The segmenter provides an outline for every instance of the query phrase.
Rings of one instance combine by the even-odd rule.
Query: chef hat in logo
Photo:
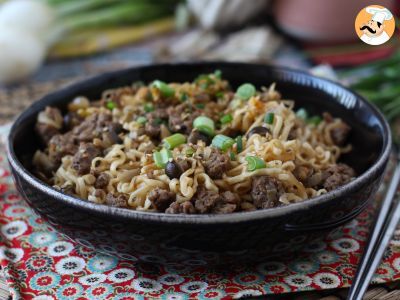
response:
[[[373,15],[372,20],[377,22],[382,23],[386,20],[388,20],[392,19],[393,15],[392,14],[388,9],[384,8],[371,7],[367,7],[366,10],[368,13]]]

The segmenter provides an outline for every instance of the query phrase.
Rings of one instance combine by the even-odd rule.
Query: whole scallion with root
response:
[[[382,111],[392,126],[394,137],[395,139],[400,140],[400,74],[399,70],[400,60],[400,50],[397,50],[393,55],[388,58],[360,66],[360,67],[345,71],[338,72],[341,80],[374,104]]]
[[[178,0],[149,1],[143,0],[128,1],[120,0],[15,0],[0,1],[0,83],[11,83],[24,78],[35,72],[41,65],[52,45],[67,35],[87,30],[95,30],[129,24],[140,24],[172,14]]]

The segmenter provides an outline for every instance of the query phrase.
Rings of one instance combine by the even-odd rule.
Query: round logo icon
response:
[[[362,9],[358,14],[355,21],[355,29],[358,36],[361,40],[367,44],[372,45],[379,45],[383,44],[389,40],[392,36],[394,32],[395,28],[395,22],[393,14],[386,8],[382,6],[378,5],[371,5]]]

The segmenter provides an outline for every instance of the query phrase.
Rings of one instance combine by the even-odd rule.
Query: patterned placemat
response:
[[[161,265],[133,261],[117,251],[112,255],[107,255],[88,248],[66,238],[50,227],[27,206],[14,187],[5,158],[4,146],[0,144],[0,261],[6,280],[14,299],[140,299],[228,299],[245,297],[342,288],[350,285],[368,233],[368,229],[375,210],[371,207],[343,228],[332,233],[324,239],[310,244],[298,255],[261,263],[253,266],[235,266],[230,269],[214,270],[198,263],[194,265],[183,258],[181,264],[165,262]],[[398,230],[385,254],[383,261],[373,277],[374,283],[383,283],[400,279],[400,230]],[[379,200],[382,196],[383,187],[375,199]],[[158,255],[149,251],[153,257]],[[0,130],[4,134],[8,131]]]

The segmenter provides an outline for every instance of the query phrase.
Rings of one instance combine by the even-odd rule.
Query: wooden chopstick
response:
[[[377,218],[370,235],[369,239],[358,267],[357,272],[347,298],[349,300],[361,300],[367,289],[373,275],[376,269],[397,226],[400,216],[400,201],[395,202],[394,200],[400,180],[400,162],[398,158],[397,165]]]

